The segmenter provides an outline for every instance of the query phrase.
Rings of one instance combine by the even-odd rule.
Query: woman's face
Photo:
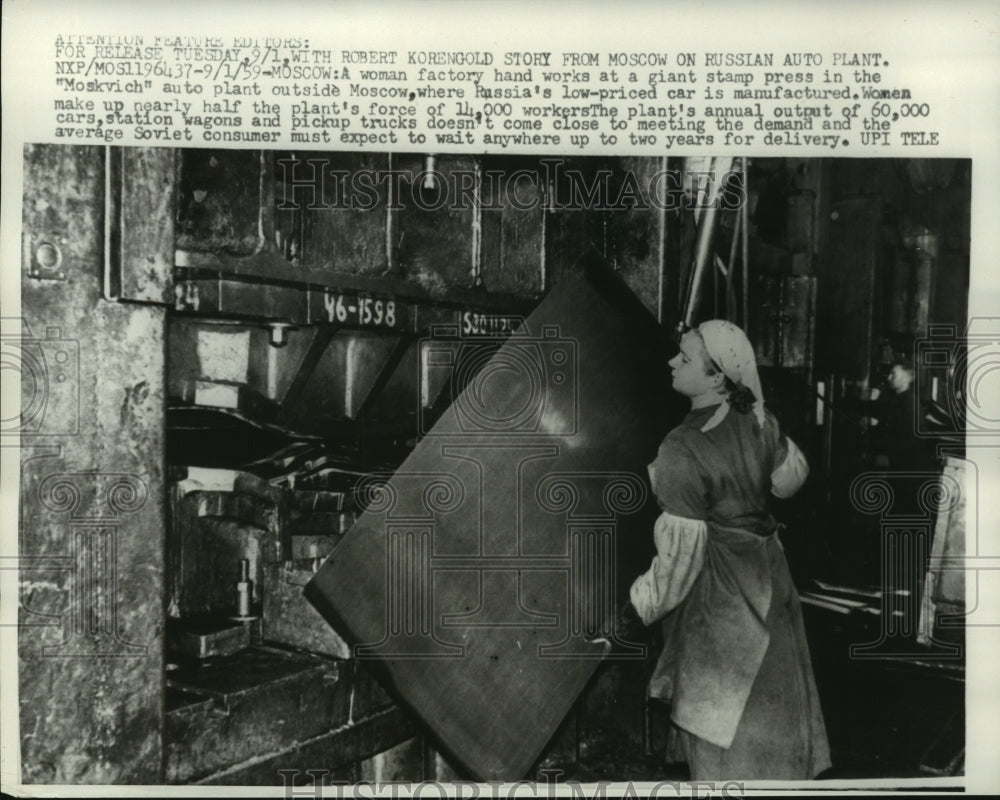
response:
[[[913,381],[913,373],[902,366],[898,364],[893,366],[888,379],[888,384],[893,391],[898,394],[904,392],[909,388]]]
[[[684,333],[680,343],[680,352],[668,362],[671,369],[672,386],[675,391],[692,398],[711,393],[715,394],[722,382],[721,374],[708,375],[709,358],[702,337],[694,331]]]

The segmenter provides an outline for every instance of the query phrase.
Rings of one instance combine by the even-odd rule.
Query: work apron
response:
[[[704,568],[684,602],[663,619],[664,648],[650,682],[649,696],[672,702],[671,719],[676,727],[668,756],[689,761],[693,779],[809,779],[830,766],[829,748],[805,636],[800,605],[777,534],[759,536],[743,530],[709,524]]]

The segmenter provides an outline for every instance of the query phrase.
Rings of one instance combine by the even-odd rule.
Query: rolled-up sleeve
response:
[[[771,474],[771,493],[778,498],[784,499],[792,496],[801,488],[809,474],[809,466],[804,456],[791,438],[784,437],[784,457],[780,458],[780,450],[778,465]]]
[[[630,600],[644,624],[648,625],[664,616],[683,601],[700,573],[704,563],[707,534],[707,527],[704,521],[676,517],[664,511],[655,523],[654,538],[657,552],[649,569],[635,580],[630,589]]]
[[[682,442],[668,437],[661,446],[657,458],[649,467],[651,485],[663,512],[657,520],[653,531],[656,553],[648,570],[634,581],[630,590],[630,599],[644,623],[648,625],[665,615],[683,600],[700,572],[703,565],[707,535],[706,519],[708,504],[708,483],[690,449]]]

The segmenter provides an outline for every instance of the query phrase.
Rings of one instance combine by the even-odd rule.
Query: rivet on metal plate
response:
[[[35,254],[36,262],[37,266],[40,267],[42,272],[54,272],[60,265],[62,258],[60,249],[55,245],[48,242],[43,242],[38,247]]]

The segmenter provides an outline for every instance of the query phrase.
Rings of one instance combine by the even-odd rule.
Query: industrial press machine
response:
[[[677,326],[720,315],[743,323],[757,347],[769,403],[812,462],[814,477],[803,499],[782,509],[792,525],[787,547],[812,594],[819,627],[866,621],[849,589],[877,581],[881,554],[843,499],[871,459],[871,438],[850,407],[874,385],[887,341],[879,325],[911,336],[932,322],[964,322],[968,267],[968,163],[879,161],[865,165],[812,159],[562,159],[397,154],[32,146],[24,154],[22,317],[4,321],[4,346],[17,350],[22,376],[22,415],[3,430],[21,438],[19,694],[25,782],[282,784],[288,782],[535,776],[540,765],[578,761],[588,736],[617,730],[639,750],[658,735],[641,692],[647,666],[641,646],[617,640],[612,618],[632,576],[649,562],[654,509],[643,468],[684,408],[665,388],[666,362]],[[683,176],[680,208],[569,202],[575,181],[597,181],[613,199],[627,175],[645,185],[667,170]],[[939,741],[953,713],[923,745],[899,756],[900,769],[918,770],[935,744],[935,769],[954,769],[954,753]],[[938,575],[933,602],[955,611],[959,591]],[[943,362],[922,391],[944,397],[950,374]],[[519,717],[495,687],[514,687],[531,719]],[[385,599],[386,619],[369,602],[397,584],[413,593]],[[724,185],[746,200],[729,209],[713,201]],[[439,203],[442,191],[464,184],[466,203]],[[474,723],[499,702],[493,737]],[[520,661],[527,635],[546,658]],[[715,170],[729,183],[713,185],[690,177]],[[930,629],[934,649],[948,646],[948,631]],[[368,186],[357,175],[399,175]],[[574,506],[559,479],[573,474]],[[319,572],[323,591],[304,590]]]

